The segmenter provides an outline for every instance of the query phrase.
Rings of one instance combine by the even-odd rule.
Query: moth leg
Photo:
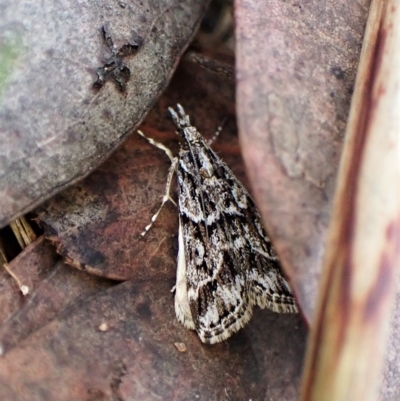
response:
[[[163,144],[153,140],[152,138],[145,136],[143,132],[139,130],[136,132],[141,136],[145,138],[149,143],[158,148],[164,151],[170,160],[172,165],[172,162],[173,164],[175,158],[172,153],[170,149],[163,145]]]
[[[145,228],[140,235],[142,237],[147,233],[153,224],[156,220],[158,216],[166,202],[171,201],[177,207],[176,203],[170,195],[173,176],[175,172],[178,161],[178,158],[173,156],[172,152],[166,147],[162,144],[153,140],[152,138],[147,137],[140,131],[137,133],[149,141],[149,143],[165,152],[169,158],[171,162],[171,166],[170,166],[167,178],[166,189],[164,194],[162,198],[162,202],[159,208],[156,213],[152,216],[151,221]]]

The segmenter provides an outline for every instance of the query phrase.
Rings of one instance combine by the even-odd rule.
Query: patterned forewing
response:
[[[289,285],[284,276],[276,254],[269,239],[266,234],[262,226],[261,218],[255,205],[251,197],[247,195],[248,206],[245,212],[247,215],[247,220],[245,237],[249,254],[249,268],[247,272],[250,298],[261,308],[267,307],[276,312],[297,312],[297,307]]]
[[[235,255],[232,249],[232,236],[230,228],[231,223],[227,219],[227,215],[221,209],[221,203],[229,202],[229,197],[225,183],[221,182],[217,176],[210,176],[204,169],[204,160],[199,159],[196,146],[191,148],[192,152],[181,150],[179,157],[178,173],[179,195],[179,207],[185,247],[187,284],[189,303],[196,329],[202,341],[210,343],[221,341],[245,325],[251,317],[252,305],[249,299],[246,270],[245,272],[247,254]]]
[[[227,166],[212,150],[208,149],[208,153],[212,164],[219,167],[214,171],[220,183],[224,183],[224,189],[226,194],[225,205],[227,228],[231,232],[233,247],[233,253],[237,259],[244,252],[246,256],[245,261],[246,265],[244,269],[246,274],[249,297],[253,304],[256,304],[262,308],[267,307],[277,312],[297,312],[295,301],[288,284],[283,274],[279,261],[270,241],[263,228],[261,218],[252,198],[243,186],[236,178]]]
[[[204,342],[218,342],[228,337],[247,323],[251,319],[253,305],[268,306],[275,310],[285,311],[285,308],[274,308],[275,303],[281,304],[278,294],[284,295],[284,303],[294,304],[291,294],[269,242],[263,231],[260,218],[251,197],[229,169],[201,139],[198,143],[191,143],[190,150],[182,149],[179,155],[178,175],[179,191],[179,204],[186,255],[188,294],[190,307],[197,332]]]

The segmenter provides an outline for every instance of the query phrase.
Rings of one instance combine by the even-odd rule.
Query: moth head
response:
[[[188,142],[195,142],[200,140],[201,136],[196,129],[196,128],[191,125],[189,117],[185,112],[183,108],[180,104],[177,104],[177,112],[170,107],[168,109],[173,120],[178,130],[178,133]]]
[[[182,129],[186,127],[190,126],[190,121],[189,117],[185,112],[183,108],[180,104],[177,104],[177,113],[173,108],[169,107],[168,109],[175,124],[178,128],[178,129]]]

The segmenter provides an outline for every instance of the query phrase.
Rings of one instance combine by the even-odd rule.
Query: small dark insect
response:
[[[111,55],[101,68],[100,66],[96,71],[97,76],[96,80],[93,84],[94,89],[101,89],[107,80],[113,80],[117,88],[120,92],[126,92],[126,85],[130,78],[131,72],[129,68],[124,64],[123,59],[136,53],[142,44],[138,42],[127,43],[118,48],[115,47],[111,36],[104,25],[101,29],[101,34],[104,42],[110,50]]]

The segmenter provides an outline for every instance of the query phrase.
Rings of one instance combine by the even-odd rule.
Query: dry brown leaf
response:
[[[322,398],[326,401],[351,400],[376,401],[382,382],[381,376],[385,359],[400,263],[400,172],[399,168],[400,142],[400,52],[400,11],[397,0],[383,1],[372,1],[363,44],[352,103],[346,130],[346,138],[338,177],[328,238],[318,305],[309,340],[303,378],[301,401],[318,401]],[[390,399],[392,391],[386,382],[380,393]],[[399,333],[393,332],[391,350],[398,342]],[[393,327],[398,326],[397,318],[393,323]],[[392,385],[397,383],[392,375]],[[386,363],[394,357],[392,353]]]
[[[3,355],[31,334],[53,320],[60,312],[82,299],[101,290],[116,284],[109,280],[101,279],[70,268],[60,261],[53,247],[42,236],[30,245],[16,258],[9,264],[9,268],[22,279],[24,284],[28,286],[30,290],[26,297],[22,296],[15,282],[5,270],[1,271],[0,290],[0,308],[1,312],[0,321],[0,343],[1,355]]]
[[[236,5],[237,81],[238,121],[244,158],[255,196],[268,229],[293,286],[306,319],[310,321],[314,311],[325,240],[343,137],[367,15],[369,1],[322,2],[318,1],[296,2],[267,2],[255,0],[237,0]]]
[[[295,315],[279,315],[264,311],[256,314],[253,326],[248,333],[244,330],[226,342],[211,346],[202,345],[194,332],[188,330],[176,321],[173,309],[173,295],[169,292],[174,280],[155,280],[121,284],[77,304],[63,313],[51,323],[28,338],[0,359],[0,393],[4,401],[18,400],[41,401],[129,399],[147,401],[158,399],[173,400],[251,400],[260,401],[277,397],[282,401],[294,401],[298,390],[300,369],[305,337],[304,328],[299,327],[299,317]],[[175,342],[183,342],[186,346],[186,353],[180,353],[175,346]],[[103,322],[109,326],[105,332],[98,329]]]
[[[39,284],[57,262],[61,258],[56,253],[53,247],[42,236],[24,249],[24,251],[11,262],[9,263],[8,268],[10,270],[22,280],[23,284],[33,289]],[[26,302],[20,291],[16,282],[5,269],[0,269],[0,322],[4,323],[20,310]]]

